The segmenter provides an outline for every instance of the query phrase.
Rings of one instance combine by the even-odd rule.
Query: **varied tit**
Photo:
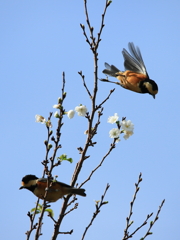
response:
[[[155,96],[158,92],[158,87],[155,81],[154,81],[150,79],[145,66],[141,53],[139,48],[134,46],[134,45],[131,41],[128,45],[130,52],[130,53],[125,49],[124,48],[122,52],[124,59],[124,66],[126,71],[123,72],[121,71],[113,65],[108,65],[110,64],[106,63],[105,64],[106,69],[102,71],[104,72],[102,73],[115,77],[120,81],[118,82],[114,82],[110,81],[107,79],[99,79],[102,81],[107,82],[111,82],[119,85],[126,89],[139,93],[148,93],[153,96],[154,99],[156,97]]]
[[[61,198],[65,195],[70,194],[75,194],[86,197],[85,190],[86,189],[76,188],[61,182],[49,180],[49,185],[50,183],[48,190],[47,189],[46,201],[53,202],[54,202]],[[45,194],[47,187],[47,179],[45,178],[39,178],[34,175],[26,175],[26,176],[22,178],[22,186],[18,189],[27,189],[32,192],[39,198],[42,199],[44,199]]]

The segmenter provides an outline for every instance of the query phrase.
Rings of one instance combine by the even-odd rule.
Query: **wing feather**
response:
[[[69,185],[58,181],[56,181],[53,183],[59,184],[61,186],[68,188],[73,188]],[[41,178],[37,180],[38,182],[47,183],[47,178]],[[50,182],[52,182],[51,180]]]
[[[134,46],[134,45],[131,41],[128,45],[130,52],[130,53],[125,49],[124,48],[122,52],[124,59],[124,65],[126,70],[134,71],[135,72],[144,74],[148,76],[148,75],[143,59],[139,48]],[[131,52],[131,56],[130,54]]]

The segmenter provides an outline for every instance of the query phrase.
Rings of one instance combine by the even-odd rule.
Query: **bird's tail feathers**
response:
[[[111,76],[116,77],[116,73],[121,71],[113,65],[108,65],[110,64],[106,63],[105,64],[106,69],[103,70],[103,73]]]
[[[71,194],[76,194],[82,196],[86,197],[84,196],[86,196],[85,189],[79,188],[73,188],[72,187]]]

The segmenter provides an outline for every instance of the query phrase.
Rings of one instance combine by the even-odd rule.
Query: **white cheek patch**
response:
[[[145,82],[144,84],[148,90],[150,94],[151,92],[152,95],[157,93],[157,91],[154,91],[152,88],[152,84],[148,82]]]
[[[28,187],[29,187],[33,185],[36,185],[36,180],[31,180],[27,183],[23,183],[25,182],[20,183],[23,185],[21,186]]]
[[[145,82],[144,85],[145,85],[147,89],[152,91],[152,86],[149,82]]]

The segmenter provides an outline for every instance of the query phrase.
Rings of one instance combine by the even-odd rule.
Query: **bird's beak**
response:
[[[154,99],[155,99],[155,95],[152,95]]]
[[[24,188],[24,186],[22,186],[18,189],[20,190]]]

